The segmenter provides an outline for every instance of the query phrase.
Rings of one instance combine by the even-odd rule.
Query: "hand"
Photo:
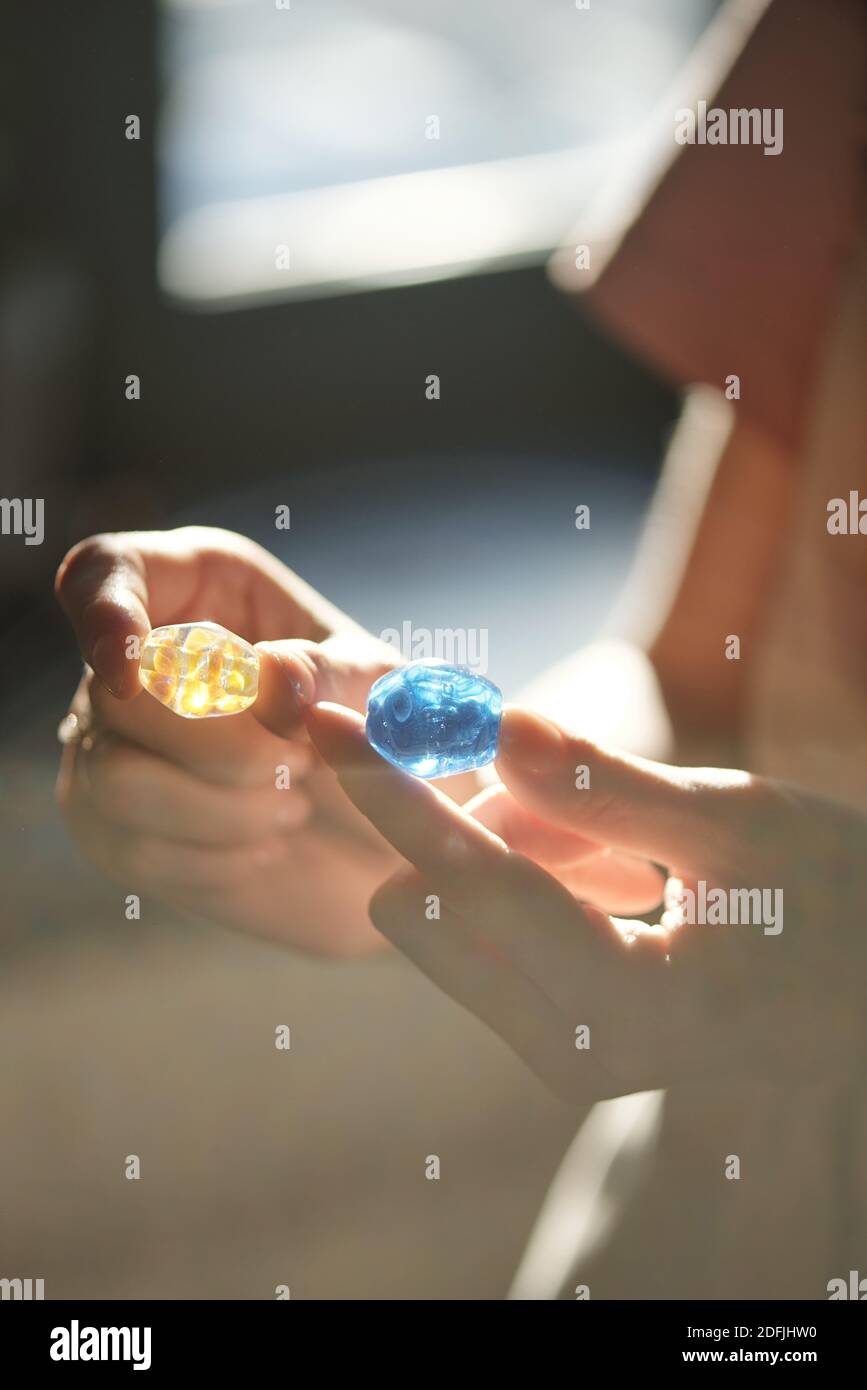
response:
[[[370,683],[395,663],[393,651],[359,628],[268,553],[242,536],[207,528],[185,528],[170,532],[99,536],[78,544],[64,559],[57,576],[57,595],[76,632],[83,657],[89,664],[72,706],[88,736],[65,747],[57,793],[71,832],[88,857],[128,889],[222,924],[247,929],[322,952],[340,954],[375,948],[383,942],[366,917],[366,900],[398,861],[394,852],[347,800],[311,746],[299,714],[303,702],[326,697],[362,709]],[[260,646],[260,696],[250,711],[228,718],[193,721],[179,718],[140,690],[137,659],[127,659],[127,637],[145,637],[151,626],[210,618]],[[291,788],[277,790],[276,769],[289,767]]]
[[[860,915],[867,887],[867,819],[863,814],[745,773],[670,766],[618,755],[566,735],[558,726],[520,709],[505,710],[497,768],[508,791],[500,791],[499,836],[484,825],[490,793],[460,809],[428,784],[405,775],[379,758],[366,742],[360,719],[348,710],[325,704],[307,710],[307,725],[319,753],[334,767],[348,796],[410,864],[374,894],[369,911],[378,928],[446,991],[492,1027],[556,1090],[580,1104],[711,1076],[785,1077],[800,1082],[858,1064],[863,1054],[867,955]],[[577,899],[561,866],[572,856],[573,889],[597,901],[611,899],[617,885],[599,878],[581,886],[580,846],[591,864],[596,856],[587,843],[609,847],[634,876],[662,862],[687,888],[703,879],[710,888],[766,888],[783,892],[783,926],[682,924],[680,887],[671,879],[661,924],[618,920]],[[590,788],[577,790],[575,770],[580,764],[590,769]],[[576,1048],[576,1028],[590,1029],[590,1049]],[[568,836],[579,836],[579,856],[571,855]]]

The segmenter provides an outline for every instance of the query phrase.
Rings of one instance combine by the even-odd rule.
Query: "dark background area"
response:
[[[142,527],[249,480],[286,479],[366,459],[405,460],[408,473],[423,474],[425,457],[476,450],[537,457],[601,458],[644,473],[656,469],[662,434],[676,407],[671,394],[596,333],[549,284],[542,266],[375,292],[212,313],[182,309],[160,296],[155,277],[157,226],[154,139],[158,102],[155,5],[136,0],[120,5],[95,0],[75,6],[7,7],[2,121],[6,159],[2,240],[7,327],[3,366],[4,491],[16,496],[15,478],[46,483],[48,539],[38,559],[49,568],[67,545],[97,527]],[[424,379],[432,371],[442,376],[442,399],[434,405],[424,398]],[[126,401],[123,382],[130,372],[142,378],[142,400]],[[124,138],[126,114],[141,116],[141,141]]]

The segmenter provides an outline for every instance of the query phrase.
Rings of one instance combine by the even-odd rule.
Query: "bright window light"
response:
[[[559,241],[682,62],[717,7],[716,0],[593,0],[585,11],[569,0],[296,0],[283,9],[274,0],[163,0],[161,22],[162,101],[158,153],[161,230],[158,271],[162,289],[192,306],[221,308],[267,296],[309,296],[425,279],[544,257]]]

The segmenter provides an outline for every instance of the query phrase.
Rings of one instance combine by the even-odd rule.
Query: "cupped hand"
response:
[[[861,916],[867,889],[867,816],[787,786],[729,770],[673,767],[603,750],[524,710],[510,708],[504,714],[497,767],[504,786],[460,808],[434,788],[391,767],[369,747],[357,714],[326,702],[306,711],[311,738],[356,806],[409,863],[376,892],[369,907],[374,924],[439,986],[485,1021],[561,1094],[582,1103],[708,1077],[774,1077],[804,1083],[858,1064],[864,1047],[867,960]],[[668,868],[663,917],[657,923],[613,918],[597,904],[660,895],[659,864]],[[683,919],[692,892],[701,916],[702,886],[724,894],[729,925]],[[737,890],[768,890],[746,924],[733,923]]]
[[[374,948],[383,942],[366,915],[366,900],[398,862],[393,850],[348,801],[310,744],[300,714],[305,702],[327,698],[361,709],[371,682],[395,663],[395,653],[336,609],[266,551],[239,534],[191,526],[173,531],[96,536],[74,547],[59,567],[56,589],[88,666],[72,705],[85,736],[65,747],[57,792],[69,829],[87,856],[128,889],[222,924],[265,934],[317,952],[344,954]],[[179,718],[140,690],[136,642],[153,627],[190,620],[213,620],[260,647],[260,695],[251,710],[236,716],[198,721]]]

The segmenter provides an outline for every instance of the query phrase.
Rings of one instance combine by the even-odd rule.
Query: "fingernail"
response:
[[[296,703],[300,706],[312,704],[316,697],[316,680],[315,673],[305,662],[302,657],[296,654],[289,656],[283,653],[275,652],[282,672],[291,689]]]
[[[566,750],[566,742],[560,729],[552,722],[527,710],[507,707],[502,720],[499,741],[499,751],[523,770],[535,774],[548,774],[562,768]]]
[[[114,672],[112,659],[115,645],[113,639],[107,635],[102,635],[95,643],[91,654],[90,665],[102,684],[114,695],[118,694],[114,678]]]

